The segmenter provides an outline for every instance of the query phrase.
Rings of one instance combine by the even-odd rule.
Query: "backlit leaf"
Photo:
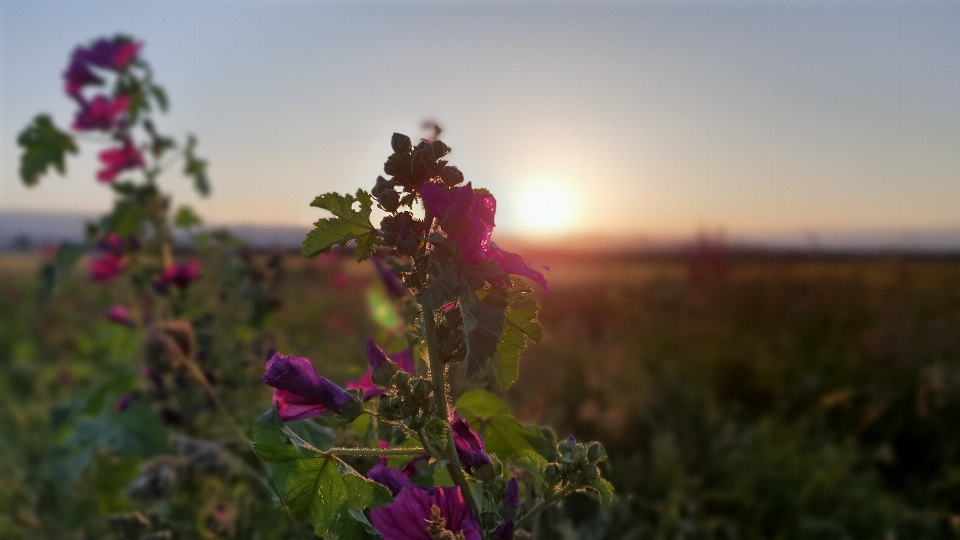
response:
[[[67,153],[77,153],[77,148],[73,139],[69,134],[58,129],[48,115],[37,115],[31,125],[27,126],[19,135],[17,140],[18,144],[23,147],[20,163],[20,177],[24,184],[31,186],[36,185],[41,175],[46,173],[48,167],[53,166],[62,176],[65,172],[65,157]]]
[[[315,198],[311,205],[331,212],[335,217],[321,219],[314,223],[314,230],[309,232],[303,242],[302,255],[309,257],[328,252],[335,245],[345,246],[351,239],[357,242],[357,257],[359,261],[369,258],[380,239],[379,235],[370,221],[372,202],[370,194],[358,189],[356,196],[328,193]],[[358,210],[354,208],[355,203],[360,205]]]

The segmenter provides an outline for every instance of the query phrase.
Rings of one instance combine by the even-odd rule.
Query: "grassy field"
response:
[[[543,538],[879,538],[953,538],[960,532],[960,263],[949,259],[870,258],[728,257],[723,266],[698,269],[690,261],[543,253],[537,256],[549,265],[550,293],[539,293],[545,338],[522,356],[520,381],[506,393],[516,413],[524,422],[554,425],[560,434],[603,441],[612,457],[606,474],[620,491],[612,511],[599,513],[593,500],[581,496],[556,511]],[[88,286],[81,271],[52,297],[42,300],[36,279],[39,257],[5,255],[0,264],[0,530],[29,531],[46,520],[44,458],[60,440],[55,408],[81,394],[111,370],[135,374],[139,354],[129,337],[102,319],[111,299],[100,289]],[[362,340],[376,332],[365,307],[365,289],[374,282],[372,267],[336,259],[304,260],[289,255],[278,289],[282,307],[263,322],[263,333],[237,324],[234,340],[309,357],[340,383],[357,376],[364,367]],[[270,391],[256,386],[236,406],[251,417],[269,406]],[[250,354],[235,358],[242,366],[236,381],[259,378],[263,359]],[[111,503],[100,501],[98,511],[108,511]]]

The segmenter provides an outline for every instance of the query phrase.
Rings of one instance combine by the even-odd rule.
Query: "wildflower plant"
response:
[[[505,390],[518,380],[520,353],[542,337],[536,318],[539,307],[525,278],[547,290],[546,278],[518,255],[498,248],[492,241],[497,201],[488,190],[474,188],[459,170],[444,159],[451,149],[439,139],[422,140],[415,146],[407,135],[393,134],[390,155],[372,190],[345,195],[326,192],[311,203],[333,215],[317,221],[303,242],[302,253],[309,258],[349,244],[355,247],[358,262],[373,257],[380,277],[406,321],[405,334],[389,343],[392,356],[370,339],[365,350],[370,367],[361,379],[342,388],[318,373],[308,359],[278,354],[269,359],[263,381],[274,388],[274,406],[257,420],[252,438],[255,453],[270,465],[270,476],[282,500],[294,515],[308,519],[317,535],[327,538],[383,538],[387,540],[508,540],[535,528],[540,511],[575,491],[596,491],[604,504],[612,499],[612,486],[598,474],[607,454],[599,443],[580,444],[571,437],[557,441],[552,429],[521,425],[503,400],[482,387],[493,381]],[[374,203],[386,214],[377,227],[370,221]]]

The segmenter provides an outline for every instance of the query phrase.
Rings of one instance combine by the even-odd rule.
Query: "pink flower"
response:
[[[81,102],[81,108],[77,113],[73,126],[73,130],[109,130],[117,127],[122,116],[129,109],[130,100],[127,96],[121,95],[112,100],[104,96],[96,96],[90,102]]]
[[[120,304],[117,304],[110,307],[107,312],[107,318],[111,321],[125,326],[132,327],[133,325],[133,321],[126,307]]]
[[[424,184],[421,188],[421,196],[428,215],[438,218],[442,228],[449,238],[460,244],[462,259],[469,265],[476,265],[490,259],[496,260],[501,269],[508,274],[519,275],[530,278],[546,290],[549,290],[544,276],[539,272],[530,268],[521,256],[497,248],[491,241],[496,209],[496,199],[486,191],[478,193],[473,190],[471,182],[466,185],[447,191],[438,184]]]
[[[266,363],[266,371],[262,381],[275,388],[274,401],[281,419],[285,422],[313,417],[328,411],[343,415],[348,415],[361,412],[361,405],[344,390],[331,381],[319,375],[307,358],[276,354]]]
[[[119,148],[111,148],[103,151],[99,154],[99,158],[105,166],[96,174],[99,181],[105,183],[112,183],[121,172],[129,169],[142,167],[145,165],[143,157],[139,150],[134,146],[129,138],[125,137],[123,141],[123,145]]]
[[[98,283],[104,283],[113,279],[122,273],[126,266],[126,258],[109,252],[100,257],[92,260],[89,265],[89,271],[93,280]]]
[[[371,521],[375,530],[381,534],[384,540],[431,540],[435,538],[443,538],[443,532],[449,532],[448,537],[456,537],[458,532],[466,540],[482,540],[479,522],[464,500],[459,487],[440,487],[428,489],[417,486],[402,488],[391,504],[371,510]]]
[[[192,260],[182,264],[167,266],[163,271],[160,278],[168,285],[175,285],[183,290],[192,282],[198,279],[200,274],[200,263],[196,260]]]

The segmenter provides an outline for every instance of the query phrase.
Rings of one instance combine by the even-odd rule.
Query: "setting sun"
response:
[[[551,234],[563,232],[572,225],[574,214],[574,197],[571,191],[563,185],[556,182],[541,182],[529,186],[520,193],[519,202],[519,215],[523,228],[529,232],[539,234]]]

